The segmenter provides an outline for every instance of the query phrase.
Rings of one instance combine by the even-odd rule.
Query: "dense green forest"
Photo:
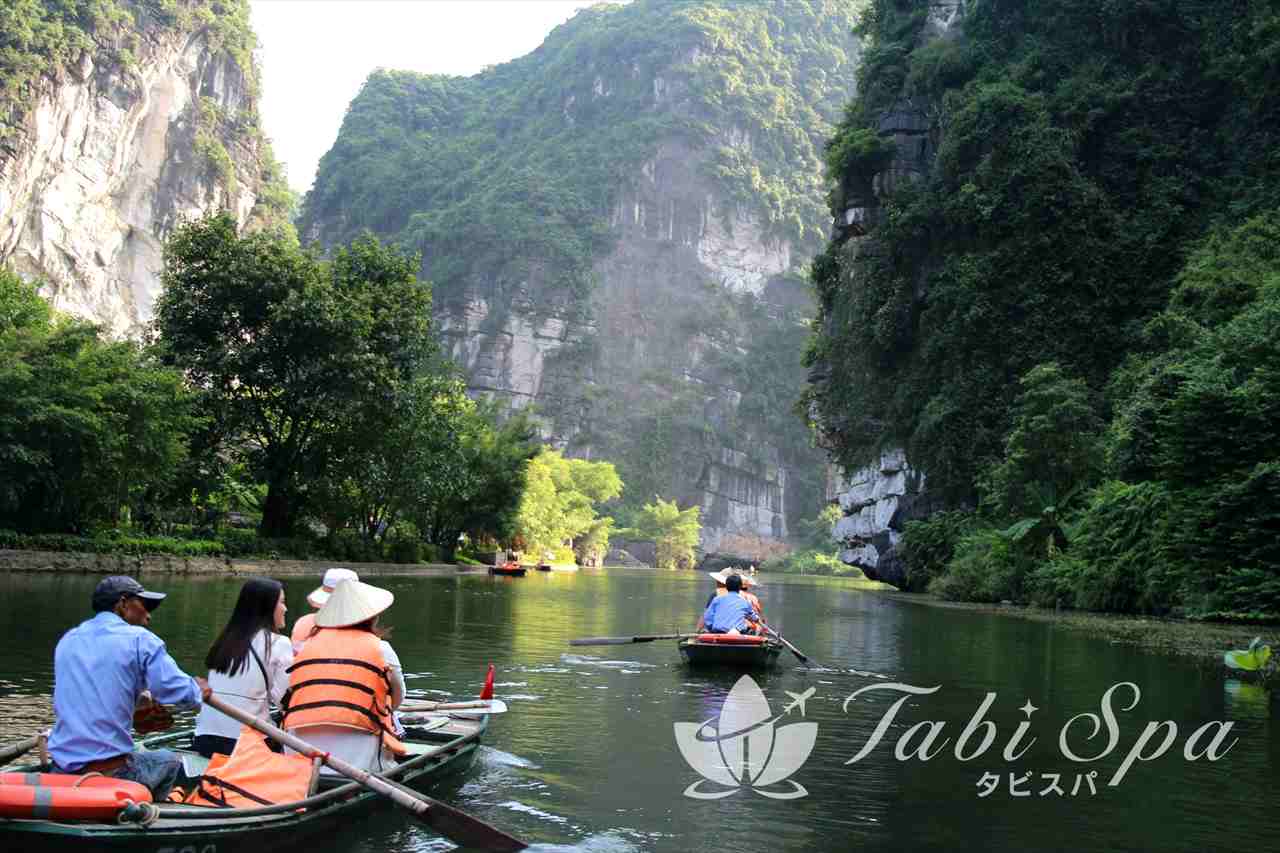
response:
[[[567,450],[614,460],[626,482],[624,523],[656,494],[683,499],[688,476],[727,445],[763,460],[777,447],[795,474],[795,519],[815,514],[822,502],[822,462],[806,427],[789,413],[805,374],[800,360],[809,306],[776,305],[735,297],[717,282],[653,282],[651,303],[662,319],[629,334],[646,336],[651,363],[641,376],[618,350],[626,331],[602,326],[596,265],[616,244],[610,220],[621,192],[646,180],[642,167],[663,145],[683,147],[717,194],[716,216],[730,221],[735,204],[755,215],[770,240],[790,240],[799,263],[820,249],[830,220],[822,204],[822,148],[850,91],[856,54],[853,3],[826,0],[665,2],[639,1],[583,9],[530,54],[465,79],[381,70],[366,80],[304,203],[298,231],[327,245],[347,241],[364,229],[423,254],[423,276],[434,283],[437,314],[479,292],[497,322],[505,315],[564,318],[580,331],[549,361],[540,412],[556,435],[569,437]],[[736,415],[707,417],[708,388],[736,387],[745,395]],[[806,301],[798,267],[788,280],[799,301]],[[712,353],[695,371],[690,351],[700,346]],[[668,240],[666,255],[684,248]]]
[[[832,243],[814,267],[820,311],[808,358],[820,371],[809,392],[821,428],[843,465],[858,465],[884,446],[901,446],[956,511],[908,525],[905,544],[911,585],[958,597],[1155,613],[1280,613],[1280,394],[1280,24],[1280,10],[1266,0],[1205,3],[1197,0],[981,0],[966,4],[960,37],[926,39],[927,0],[874,0],[858,26],[866,41],[859,90],[827,151],[834,213],[855,205],[876,205],[869,237]],[[916,109],[927,118],[932,153],[926,174],[873,201],[870,181],[903,156],[878,123],[893,110]]]
[[[424,556],[450,560],[460,540],[489,545],[514,534],[529,461],[539,451],[532,426],[519,416],[495,426],[493,410],[468,399],[452,365],[440,357],[430,320],[430,286],[416,279],[417,260],[366,236],[324,258],[285,229],[238,234],[233,216],[226,212],[181,225],[166,243],[164,285],[149,341],[109,341],[94,325],[53,313],[33,284],[0,267],[0,397],[12,403],[0,409],[0,546],[127,553],[244,554],[415,562]]]

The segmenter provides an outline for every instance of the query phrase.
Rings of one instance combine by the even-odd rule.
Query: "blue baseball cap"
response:
[[[116,603],[124,597],[135,596],[139,598],[150,613],[165,599],[166,594],[146,590],[138,581],[128,576],[113,575],[105,578],[97,584],[92,596],[92,606],[95,613],[113,609]]]

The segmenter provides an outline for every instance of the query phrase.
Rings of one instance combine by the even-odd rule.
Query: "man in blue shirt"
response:
[[[147,629],[151,613],[166,595],[146,590],[130,576],[108,576],[97,585],[91,599],[96,615],[64,634],[55,650],[54,710],[57,718],[48,743],[55,772],[82,773],[94,772],[147,785],[157,800],[169,794],[181,771],[181,759],[169,750],[135,752],[131,731],[132,717],[145,689],[154,703],[198,707],[210,693],[206,680],[183,674],[158,637]]]
[[[742,581],[740,575],[732,574],[725,579],[726,594],[714,597],[704,612],[703,622],[707,631],[713,633],[745,633],[752,628],[756,620],[755,612],[750,602],[741,595]]]

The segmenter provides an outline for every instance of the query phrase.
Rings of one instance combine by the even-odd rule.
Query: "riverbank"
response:
[[[363,576],[394,575],[486,574],[489,567],[482,565],[423,563],[414,564],[392,563],[371,563],[328,560],[318,561],[213,557],[189,557],[169,555],[136,555],[14,550],[0,550],[0,572],[111,574],[144,574],[157,573],[202,576],[263,576],[280,577],[317,576],[335,564],[351,567]]]
[[[879,594],[895,601],[929,607],[997,614],[1050,623],[1070,630],[1083,632],[1108,641],[1190,658],[1203,665],[1221,667],[1223,652],[1247,647],[1252,637],[1261,636],[1265,642],[1280,639],[1280,624],[1231,624],[1073,611],[1057,611],[1021,605],[1000,605],[949,601],[924,593],[884,592]]]

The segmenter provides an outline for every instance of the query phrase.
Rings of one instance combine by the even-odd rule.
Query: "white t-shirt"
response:
[[[395,766],[394,756],[388,751],[380,750],[380,735],[349,727],[326,725],[314,725],[304,727],[290,728],[290,732],[302,738],[315,748],[338,757],[359,768],[373,770],[389,769]],[[389,705],[393,709],[398,708],[403,701],[406,690],[401,662],[389,643],[383,640],[379,645],[385,662],[389,669],[390,683]],[[321,769],[323,775],[338,775],[326,766]],[[286,753],[294,753],[287,746]]]
[[[263,630],[252,639],[251,647],[260,656],[270,682],[264,681],[262,669],[252,654],[247,657],[246,664],[235,677],[210,670],[208,679],[211,690],[220,699],[246,712],[262,718],[268,716],[270,703],[279,703],[288,688],[289,677],[286,671],[293,661],[293,649],[288,637]],[[204,704],[196,718],[196,735],[214,735],[237,739],[243,724]]]

